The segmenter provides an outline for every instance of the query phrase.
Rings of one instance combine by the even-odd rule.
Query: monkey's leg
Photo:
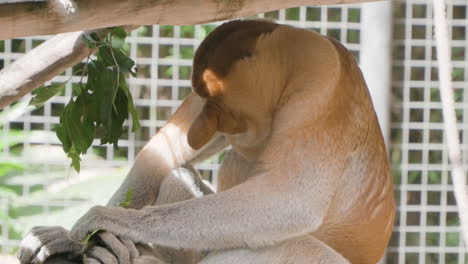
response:
[[[204,184],[197,171],[189,165],[184,168],[180,168],[172,171],[170,175],[161,182],[160,189],[156,200],[155,205],[164,205],[198,197],[213,192],[210,188]],[[188,264],[197,263],[201,258],[201,253],[191,250],[174,249],[148,245],[149,244],[135,244],[138,251],[138,256],[131,261],[132,264],[160,264],[173,263]],[[85,255],[86,256],[85,263],[96,260],[99,263],[104,263],[113,262],[108,260],[115,255],[121,255],[131,250],[128,247],[133,245],[126,246],[121,243],[112,243],[99,239],[96,247],[89,248]],[[112,237],[113,235],[109,233],[101,233],[97,235],[107,235]],[[123,263],[119,259],[118,264],[126,264],[129,262]],[[115,236],[113,240],[119,240]],[[120,246],[115,245],[120,244]]]
[[[198,197],[209,194],[213,192],[210,188],[204,184],[198,172],[191,166],[187,164],[186,168],[180,168],[172,171],[171,175],[162,181],[155,205],[161,205],[173,203]],[[153,248],[146,248],[144,254],[140,259],[142,260],[152,253],[156,258],[167,262],[168,263],[175,263],[186,264],[197,263],[201,258],[202,252],[199,252],[192,250],[174,249],[154,246]],[[159,264],[164,262],[142,262],[143,263]],[[138,260],[134,263],[140,263]]]
[[[190,127],[204,106],[204,99],[195,94],[191,94],[185,99],[183,103],[168,121],[138,154],[134,164],[123,183],[108,203],[109,206],[114,206],[125,200],[127,191],[132,187],[134,190],[132,200],[128,208],[139,209],[145,206],[153,205],[156,200],[161,183],[172,171],[186,164],[193,164],[206,158],[220,151],[228,144],[223,135],[219,133],[215,134],[210,141],[198,150],[193,150],[189,145],[187,141],[187,134]]]
[[[347,264],[351,263],[348,261],[333,249],[314,237],[309,235],[309,236],[294,238],[283,242],[277,245],[265,248],[253,249],[237,249],[212,252],[198,264],[217,264],[221,263],[226,264],[236,264],[240,263],[247,264]]]

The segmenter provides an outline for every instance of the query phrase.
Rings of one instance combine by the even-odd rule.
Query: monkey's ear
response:
[[[213,97],[216,96],[221,95],[223,90],[224,90],[224,84],[222,80],[210,69],[206,69],[203,73],[203,79],[205,83],[207,91],[209,96]]]
[[[198,150],[210,140],[216,132],[218,128],[218,117],[216,111],[205,106],[199,115],[195,120],[188,131],[187,138],[189,144],[194,150]]]

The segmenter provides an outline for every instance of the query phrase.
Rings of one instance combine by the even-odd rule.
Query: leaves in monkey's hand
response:
[[[65,87],[65,83],[55,83],[50,85],[41,87],[37,89],[33,92],[34,97],[30,100],[29,105],[32,105],[36,107],[40,107],[41,106],[47,101],[51,98],[56,95]]]
[[[87,235],[83,241],[81,241],[81,244],[86,245],[87,245],[90,240],[91,240],[93,236],[99,232],[104,231],[106,230],[103,229],[97,229]]]
[[[131,187],[126,193],[124,201],[121,202],[116,205],[122,207],[127,208],[131,203],[133,198],[134,188],[135,187]]]
[[[122,27],[108,29],[109,33],[102,39],[96,32],[82,34],[82,40],[89,48],[98,50],[95,58],[89,57],[84,69],[83,76],[87,73],[87,82],[85,86],[81,82],[72,92],[72,96],[69,102],[65,107],[60,117],[60,123],[57,127],[56,132],[57,136],[62,143],[64,150],[72,161],[71,165],[76,171],[80,170],[80,158],[90,147],[96,135],[96,131],[102,131],[101,144],[112,143],[116,149],[118,145],[118,140],[124,131],[123,124],[130,115],[132,119],[132,131],[137,130],[140,126],[131,94],[126,83],[127,74],[135,75],[135,62],[127,56],[122,47],[125,41],[126,34]],[[62,90],[65,84],[54,84],[37,90],[30,104],[39,106]]]

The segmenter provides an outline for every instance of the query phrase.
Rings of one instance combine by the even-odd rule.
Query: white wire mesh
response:
[[[398,207],[397,222],[389,249],[388,263],[467,263],[468,259],[459,230],[459,225],[449,170],[448,159],[443,130],[441,103],[438,90],[437,67],[435,56],[435,42],[433,38],[433,15],[430,1],[419,0],[395,1],[394,34],[394,47],[391,131],[391,158],[393,166],[393,174],[396,185],[396,196]],[[466,50],[468,46],[466,35],[468,31],[467,1],[450,1],[448,12],[451,24],[453,74],[458,124],[466,164],[468,132],[468,117],[467,70],[468,60]]]

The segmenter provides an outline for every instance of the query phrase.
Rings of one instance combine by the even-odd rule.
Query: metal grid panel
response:
[[[141,122],[141,129],[134,134],[126,133],[119,142],[119,151],[110,146],[99,146],[99,140],[95,140],[89,153],[99,158],[85,159],[82,165],[84,169],[97,167],[129,165],[138,151],[153,134],[161,127],[180,104],[182,99],[190,92],[190,75],[192,59],[195,50],[202,39],[218,24],[187,26],[146,26],[134,31],[127,39],[130,54],[137,64],[137,77],[129,79],[132,92]],[[0,138],[5,142],[11,141],[15,130],[30,132],[44,132],[41,137],[30,136],[11,147],[5,146],[0,153],[0,161],[19,160],[28,167],[34,167],[39,180],[41,174],[49,174],[60,169],[69,166],[69,161],[62,159],[37,159],[37,152],[31,151],[40,146],[59,146],[59,141],[55,138],[54,127],[59,121],[59,116],[69,98],[72,88],[80,81],[80,76],[73,75],[77,68],[73,68],[54,78],[51,82],[63,82],[70,79],[63,94],[55,97],[45,104],[43,108],[20,115],[13,120],[0,120]],[[305,7],[276,11],[260,15],[260,17],[269,18],[285,24],[317,30],[321,33],[338,39],[348,47],[359,59],[360,45],[360,5],[345,5],[347,6]],[[19,39],[0,41],[0,69],[12,62],[49,37],[32,37]],[[211,180],[215,183],[220,161],[216,157],[198,166],[204,177]],[[1,251],[7,251],[9,245],[17,245],[18,241],[12,238],[8,231],[9,220],[0,220],[2,224],[0,240]],[[23,183],[21,193],[27,196],[36,184]],[[77,205],[68,201],[56,201],[55,206],[68,206]],[[30,176],[31,170],[24,170],[24,176]],[[28,95],[23,101],[29,101]],[[45,207],[45,205],[35,205]]]
[[[437,67],[435,45],[433,37],[433,17],[431,1],[421,0],[400,1],[394,3],[394,47],[391,130],[391,156],[398,208],[396,223],[388,254],[388,263],[467,263],[468,259],[459,230],[459,223],[450,175],[447,150],[443,130],[442,108],[438,90]],[[467,36],[468,30],[467,4],[466,0],[449,0],[448,10],[451,26],[453,75],[458,125],[464,158],[464,164],[467,164],[468,146],[468,46]]]

